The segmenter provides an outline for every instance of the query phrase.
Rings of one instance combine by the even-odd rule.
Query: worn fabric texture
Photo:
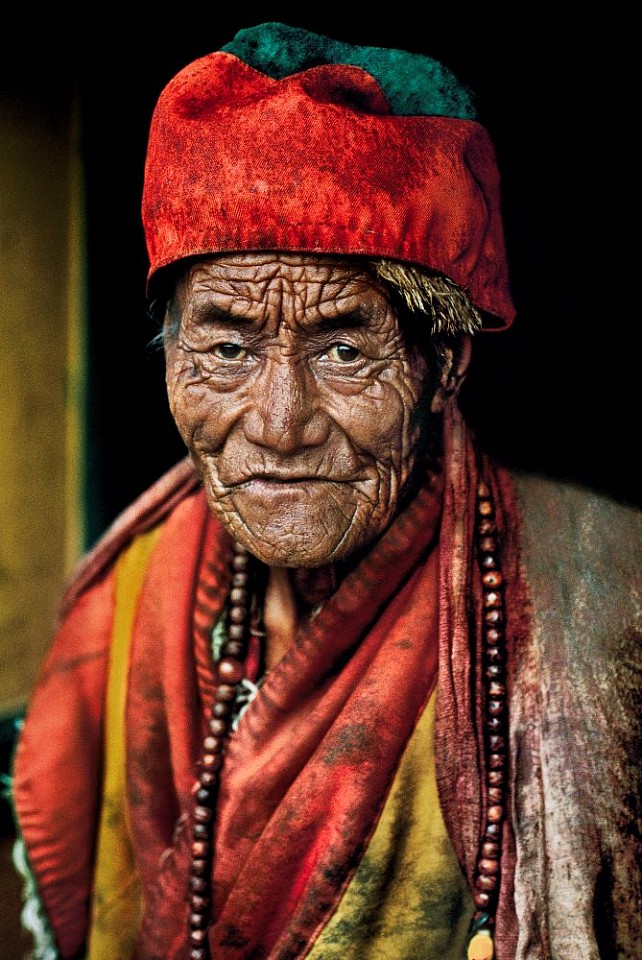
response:
[[[388,785],[437,676],[436,770],[444,819],[463,874],[472,883],[484,802],[477,611],[479,595],[472,548],[473,496],[480,465],[495,497],[502,536],[510,651],[510,820],[505,829],[497,945],[498,960],[544,960],[575,955],[591,958],[634,958],[640,939],[639,757],[640,513],[589,492],[540,478],[513,476],[480,458],[457,412],[451,411],[442,492],[427,487],[341,587],[261,690],[229,748],[219,810],[215,894],[218,920],[210,937],[215,957],[303,958],[310,952],[358,867],[383,808]],[[213,683],[208,631],[227,594],[227,548],[185,463],[129,513],[130,538],[121,520],[84,567],[81,591],[71,585],[67,610],[30,708],[15,760],[15,804],[30,863],[63,957],[74,957],[86,938],[101,783],[103,710],[113,611],[115,559],[132,536],[163,521],[136,611],[126,712],[129,805],[133,850],[146,902],[136,957],[187,958],[185,892],[190,791]]]

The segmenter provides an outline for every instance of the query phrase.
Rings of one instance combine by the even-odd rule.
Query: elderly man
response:
[[[349,46],[277,24],[262,24],[181,71],[162,93],[153,117],[146,166],[143,214],[150,259],[149,293],[161,315],[170,408],[190,454],[119,519],[80,566],[65,596],[59,629],[32,701],[15,759],[14,798],[31,893],[32,923],[43,956],[180,960],[455,958],[633,957],[640,943],[639,752],[640,515],[588,492],[501,469],[478,449],[457,408],[475,332],[512,323],[494,152],[465,89],[435,60],[398,51]]]

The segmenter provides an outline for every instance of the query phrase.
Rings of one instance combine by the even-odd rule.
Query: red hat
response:
[[[351,46],[280,24],[265,24],[239,33],[226,48],[194,61],[175,76],[162,92],[153,115],[145,169],[143,219],[150,261],[149,285],[163,267],[188,257],[228,252],[276,250],[388,258],[416,264],[442,273],[462,287],[480,310],[493,316],[495,325],[509,326],[515,313],[510,293],[500,210],[499,179],[493,147],[486,130],[475,121],[471,97],[446,68],[430,58],[401,51]]]

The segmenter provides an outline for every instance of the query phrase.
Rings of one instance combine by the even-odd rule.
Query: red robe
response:
[[[578,494],[555,500],[548,485],[518,477],[515,489],[509,474],[477,456],[463,424],[455,414],[449,427],[442,495],[424,489],[299,637],[252,706],[228,751],[218,809],[214,886],[217,921],[210,934],[214,956],[303,958],[355,868],[381,807],[398,759],[431,689],[438,659],[437,769],[444,817],[464,874],[473,882],[486,799],[480,669],[480,588],[473,547],[474,497],[480,468],[496,502],[507,588],[511,733],[509,818],[505,824],[496,942],[498,959],[564,957],[569,946],[584,957],[633,956],[640,915],[634,908],[640,888],[639,846],[630,834],[637,817],[636,766],[622,751],[622,736],[634,743],[637,686],[618,688],[623,714],[608,728],[598,713],[594,723],[607,758],[612,743],[620,748],[612,771],[600,748],[591,770],[575,754],[587,745],[587,708],[579,696],[584,680],[562,642],[566,625],[555,590],[537,564],[540,532],[576,519],[600,514]],[[62,623],[34,695],[16,756],[14,794],[18,819],[38,888],[63,957],[74,957],[86,938],[100,788],[104,692],[113,605],[113,564],[124,544],[162,520],[165,526],[151,560],[136,618],[127,703],[128,800],[134,845],[146,902],[138,949],[140,957],[186,958],[189,815],[195,767],[213,688],[209,630],[225,599],[230,542],[210,516],[190,464],[181,464],[131,508],[84,563],[67,594]],[[618,605],[625,634],[638,625],[640,590],[621,551]],[[639,515],[616,508],[609,521],[634,522],[642,532]],[[579,552],[571,541],[559,545],[562,560]],[[583,825],[583,837],[574,838],[565,817]],[[610,911],[607,921],[596,920],[596,905]],[[538,503],[534,523],[528,518],[531,502]],[[567,579],[583,590],[574,568]],[[546,648],[547,632],[562,645]],[[567,497],[566,515],[555,509]]]

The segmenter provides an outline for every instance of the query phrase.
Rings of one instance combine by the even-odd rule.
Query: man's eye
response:
[[[244,358],[246,354],[246,350],[241,346],[239,344],[230,342],[231,343],[220,343],[215,346],[213,352],[216,357],[223,360],[240,360]]]
[[[327,353],[328,356],[331,361],[342,363],[350,363],[355,361],[360,356],[360,352],[356,347],[343,343],[337,343],[330,347]]]

